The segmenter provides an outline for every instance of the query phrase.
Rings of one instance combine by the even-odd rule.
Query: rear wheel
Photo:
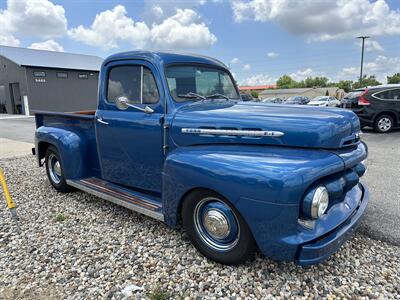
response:
[[[67,185],[64,175],[64,171],[63,170],[62,165],[59,154],[57,150],[54,146],[50,146],[47,150],[45,156],[45,164],[47,175],[51,184],[57,191],[65,193],[71,191],[71,187]]]
[[[381,115],[376,118],[374,126],[376,131],[380,133],[387,133],[391,131],[393,127],[393,118],[389,115]]]
[[[256,244],[249,228],[244,220],[236,209],[227,202],[224,198],[217,194],[210,191],[202,191],[192,192],[183,202],[182,209],[183,224],[186,232],[192,243],[204,256],[217,262],[228,265],[236,265],[252,259],[256,250]]]

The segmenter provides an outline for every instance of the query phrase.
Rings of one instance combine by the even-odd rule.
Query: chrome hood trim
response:
[[[238,130],[216,129],[211,129],[191,128],[182,128],[181,131],[183,133],[195,134],[204,135],[208,135],[231,136],[239,136],[262,137],[280,137],[284,135],[284,133],[279,131],[269,131],[247,130]]]

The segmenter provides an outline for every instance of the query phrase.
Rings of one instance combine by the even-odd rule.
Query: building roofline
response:
[[[93,55],[75,53],[67,52],[62,52],[46,50],[32,49],[23,47],[19,47],[0,45],[0,56],[5,58],[19,66],[28,67],[40,67],[45,68],[64,69],[77,70],[98,71],[100,70],[101,62],[103,58]],[[59,58],[65,54],[65,59],[73,60],[78,58],[85,62],[85,57],[90,61],[80,69],[79,64],[73,62],[70,66],[61,59]],[[27,55],[31,54],[34,59],[32,63],[28,63],[21,53],[21,51],[26,51]],[[4,50],[20,52],[16,55],[10,55],[10,52],[4,54]],[[43,54],[45,56],[49,55],[48,63],[44,62],[46,58],[43,58]],[[99,66],[94,67],[89,64],[95,64]],[[93,62],[98,59],[98,63]],[[64,62],[58,64],[55,62],[60,62]]]

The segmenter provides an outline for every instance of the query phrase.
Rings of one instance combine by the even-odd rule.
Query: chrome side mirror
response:
[[[126,110],[129,106],[129,103],[127,98],[122,96],[116,99],[115,103],[118,109],[122,110]]]
[[[146,113],[150,114],[154,112],[154,110],[148,106],[147,105],[143,108],[130,104],[128,98],[121,96],[116,99],[115,103],[118,109],[122,110],[126,110],[129,107],[133,108]]]

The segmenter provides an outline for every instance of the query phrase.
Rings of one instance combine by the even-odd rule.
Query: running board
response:
[[[143,194],[125,190],[117,187],[113,184],[98,178],[93,177],[90,177],[78,180],[66,180],[67,184],[85,192],[89,193],[103,199],[153,218],[164,222],[164,216],[161,212],[161,204],[155,202],[143,195]]]

